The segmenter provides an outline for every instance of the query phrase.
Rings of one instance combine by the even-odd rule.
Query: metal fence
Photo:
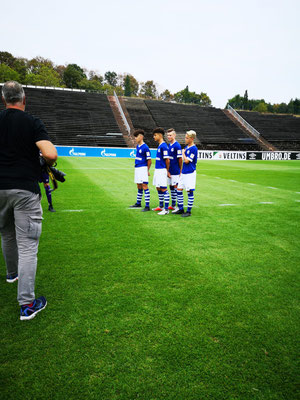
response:
[[[254,135],[259,138],[260,137],[260,133],[251,125],[244,119],[243,119],[228,103],[227,108],[232,115],[247,129]]]
[[[128,134],[130,134],[130,127],[127,120],[122,108],[119,101],[118,96],[117,96],[115,91],[114,90],[114,95],[116,102],[117,105],[122,118],[125,126],[127,130]]]

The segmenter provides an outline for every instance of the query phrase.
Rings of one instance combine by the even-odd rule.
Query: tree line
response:
[[[188,86],[183,90],[173,94],[168,89],[160,94],[153,80],[149,80],[144,82],[138,82],[136,78],[130,74],[118,74],[114,71],[107,71],[103,76],[97,72],[83,68],[76,64],[56,65],[50,60],[39,56],[29,60],[25,58],[15,57],[10,52],[2,51],[0,54],[0,82],[5,82],[9,80],[14,80],[26,85],[57,87],[62,87],[77,89],[84,89],[90,91],[100,91],[111,95],[115,91],[119,96],[122,95],[130,97],[140,97],[150,99],[158,99],[168,101],[174,101],[180,103],[190,103],[205,106],[211,105],[211,101],[208,95],[202,92],[198,94],[189,90]]]
[[[255,111],[263,113],[267,112],[270,113],[295,114],[300,114],[300,99],[296,98],[291,100],[288,104],[284,103],[284,102],[276,104],[267,103],[264,99],[249,99],[247,90],[246,90],[243,97],[239,95],[239,94],[228,100],[228,103],[232,108],[242,110],[251,111]]]

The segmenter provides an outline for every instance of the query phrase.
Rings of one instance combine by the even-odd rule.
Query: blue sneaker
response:
[[[39,312],[45,308],[47,304],[47,302],[44,296],[42,296],[32,301],[34,302],[28,305],[22,305],[21,307],[20,316],[20,320],[29,320],[34,318],[38,312]]]
[[[14,273],[16,274],[10,274],[6,275],[6,282],[11,283],[12,283],[18,280],[18,273]]]

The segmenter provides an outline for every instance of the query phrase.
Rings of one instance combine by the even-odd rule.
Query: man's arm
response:
[[[48,165],[52,166],[57,159],[57,151],[55,147],[50,141],[46,140],[41,140],[36,142],[37,147],[38,147],[41,152],[43,157],[46,161]]]
[[[182,157],[179,157],[178,160],[178,164],[180,168],[180,172],[182,169],[182,163],[183,165]]]
[[[150,159],[147,160],[148,175],[149,177],[150,175],[150,169],[152,164],[152,160]]]
[[[168,158],[165,159],[166,164],[167,172],[169,172],[170,163],[170,159]]]

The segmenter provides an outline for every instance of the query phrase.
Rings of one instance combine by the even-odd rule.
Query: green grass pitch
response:
[[[1,270],[0,293],[1,305],[0,398],[4,400],[32,399],[171,400],[297,399],[296,382],[299,374],[299,266],[300,162],[218,161],[198,161],[194,208],[191,219],[173,215],[160,216],[127,208],[136,201],[136,186],[133,182],[133,159],[60,158],[58,167],[67,173],[67,181],[52,195],[56,213],[49,213],[43,195],[44,217],[36,282],[36,296],[45,295],[48,301],[48,308],[31,321],[19,321],[19,308],[16,301],[16,284],[6,284],[4,262],[0,257]],[[151,207],[158,205],[157,192],[152,185],[153,165],[150,179]]]

